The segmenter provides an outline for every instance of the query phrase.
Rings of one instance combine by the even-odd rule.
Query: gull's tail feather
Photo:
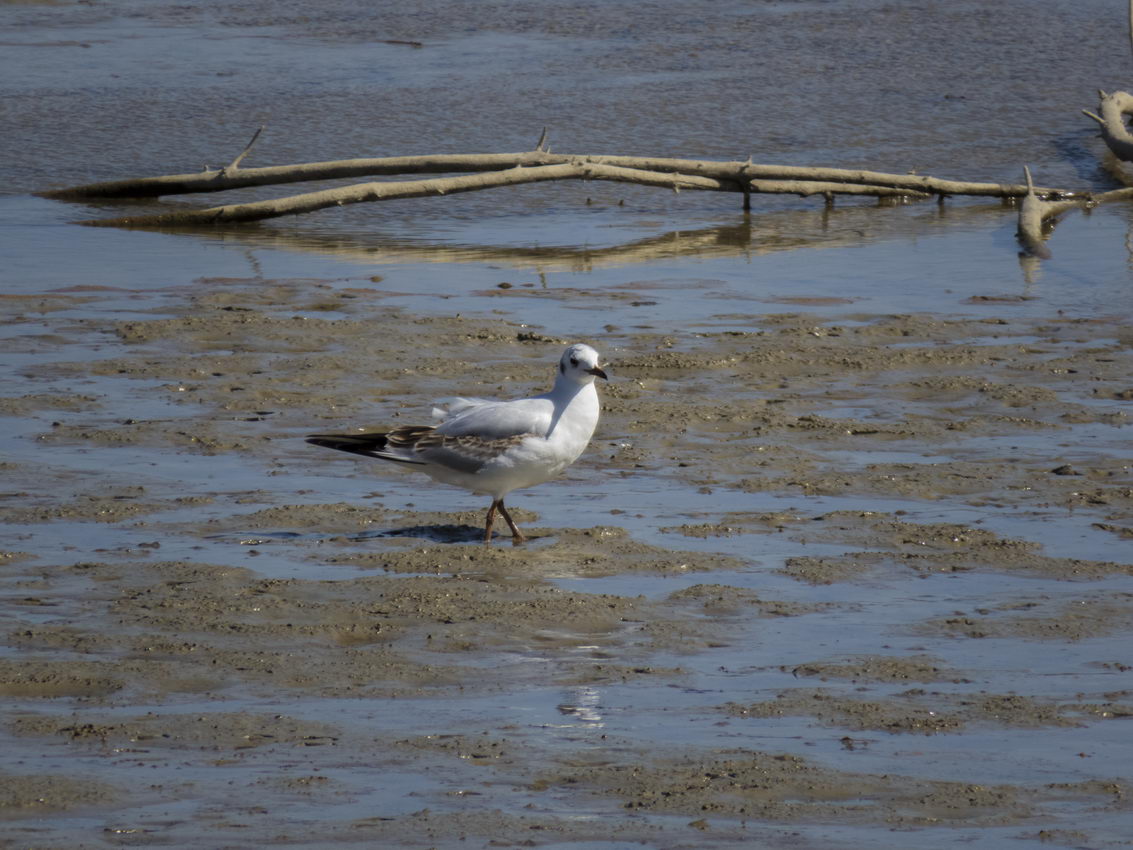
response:
[[[414,456],[413,451],[417,441],[433,431],[432,426],[400,426],[389,431],[377,432],[366,432],[354,434],[312,435],[305,438],[307,443],[364,456],[404,463],[420,464],[425,462]]]

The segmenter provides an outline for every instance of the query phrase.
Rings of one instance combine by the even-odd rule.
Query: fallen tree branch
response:
[[[240,162],[246,157],[259,138],[266,126],[262,124],[256,131],[241,153],[236,157],[232,161],[229,165],[222,169],[220,173],[224,175],[229,175],[234,173],[238,170]]]
[[[39,194],[44,197],[67,200],[157,197],[168,195],[213,192],[250,187],[301,182],[388,175],[495,171],[520,166],[532,166],[548,164],[546,152],[536,152],[477,155],[440,155],[355,159],[242,169],[233,174],[220,170],[103,182],[47,191]]]
[[[819,194],[826,195],[839,194],[862,195],[890,198],[894,197],[924,199],[932,197],[932,193],[909,189],[882,185],[859,184],[802,180],[750,180],[747,185],[751,188],[749,192],[771,194],[793,194],[805,197]]]
[[[1133,138],[1125,124],[1125,116],[1133,112],[1133,96],[1125,92],[1116,92],[1109,94],[1099,90],[1099,115],[1083,108],[1082,112],[1100,125],[1101,137],[1111,152],[1118,158],[1124,161],[1133,161]]]
[[[365,202],[455,194],[511,185],[569,179],[593,179],[627,182],[673,189],[690,188],[715,191],[737,191],[739,187],[726,181],[695,175],[671,174],[587,163],[568,163],[557,165],[496,170],[489,173],[413,181],[372,182],[291,196],[279,199],[152,215],[131,216],[83,222],[93,226],[137,226],[215,224],[257,221],[286,215],[310,212],[329,207]]]
[[[1028,191],[1020,205],[1018,217],[1017,238],[1025,252],[1041,259],[1049,259],[1052,254],[1044,239],[1043,233],[1044,225],[1070,209],[1083,207],[1087,202],[1083,199],[1079,199],[1053,202],[1040,199],[1035,193],[1029,167],[1024,166],[1024,175]]]
[[[1090,201],[1093,205],[1104,203],[1133,199],[1133,187],[1125,187],[1090,196]]]
[[[68,200],[104,198],[157,197],[166,195],[211,192],[248,187],[320,180],[412,174],[474,173],[582,162],[650,171],[696,175],[739,183],[745,180],[797,180],[888,187],[894,189],[942,195],[987,196],[1010,198],[1026,195],[1025,185],[954,181],[925,176],[849,169],[767,165],[754,163],[623,156],[588,156],[553,154],[544,149],[520,153],[445,155],[356,159],[255,168],[210,170],[196,173],[121,180],[82,185],[39,193],[45,197]],[[1072,194],[1053,188],[1039,188],[1038,193],[1057,197]]]
[[[1007,197],[1023,197],[1027,191],[1025,184],[1008,184],[956,181],[912,174],[897,174],[865,170],[813,167],[754,164],[750,162],[724,162],[618,156],[588,157],[592,161],[628,167],[638,167],[661,171],[677,171],[684,173],[735,179],[738,174],[754,179],[821,181],[839,184],[861,184],[881,186],[930,194]],[[1041,194],[1055,196],[1066,196],[1074,193],[1048,187],[1035,189]]]
[[[744,191],[736,180],[693,174],[653,171],[585,161],[562,164],[492,171],[488,173],[425,180],[372,182],[296,195],[278,199],[150,215],[129,216],[83,222],[92,226],[153,226],[210,225],[255,221],[357,203],[454,194],[528,183],[571,179],[612,181],[679,190]],[[806,195],[840,192],[881,197],[931,197],[928,193],[878,186],[800,181],[756,180],[747,184],[751,192]]]

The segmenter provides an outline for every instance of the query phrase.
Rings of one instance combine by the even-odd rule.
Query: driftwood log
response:
[[[742,193],[744,210],[750,209],[752,194],[821,195],[829,205],[837,195],[866,196],[902,202],[954,196],[994,197],[1019,203],[1018,237],[1024,252],[1043,259],[1051,255],[1043,237],[1044,227],[1067,210],[1132,196],[1133,189],[1121,189],[1097,195],[1047,187],[1035,187],[1026,168],[1024,184],[1008,184],[949,180],[928,176],[851,169],[770,165],[744,161],[718,161],[655,157],[555,154],[546,148],[546,130],[534,150],[516,153],[436,155],[355,159],[242,169],[241,164],[263,131],[261,126],[243,150],[225,167],[197,172],[94,183],[43,192],[42,196],[64,200],[148,198],[310,181],[400,175],[446,175],[413,180],[377,180],[267,200],[84,221],[85,225],[123,227],[183,227],[224,225],[256,221],[356,203],[447,195],[529,183],[564,180],[603,180],[664,188],[679,192],[686,189]],[[1133,137],[1124,126],[1124,115],[1133,111],[1133,96],[1120,92],[1110,95],[1102,93],[1101,116],[1084,111],[1102,125],[1102,136],[1115,155],[1133,157]]]
[[[246,187],[371,176],[468,172],[482,173],[557,165],[601,166],[730,182],[729,191],[741,191],[740,184],[746,181],[789,181],[796,184],[787,189],[774,182],[765,184],[768,188],[754,191],[784,191],[800,194],[821,194],[830,188],[845,193],[886,195],[896,191],[907,196],[958,195],[1002,197],[1021,197],[1027,190],[1025,185],[953,181],[924,176],[848,169],[766,165],[752,163],[621,156],[561,155],[538,150],[520,153],[417,156],[342,160],[247,169],[229,167],[193,173],[95,183],[42,192],[41,196],[64,200],[81,200],[155,197],[180,194],[216,192]],[[429,190],[413,196],[451,193],[437,180]],[[583,173],[562,171],[556,176],[533,179],[567,179],[581,177]],[[1039,193],[1058,194],[1059,190],[1040,187]],[[720,191],[718,185],[689,186]],[[853,188],[876,186],[876,192]],[[496,185],[515,185],[511,178]],[[654,177],[645,185],[656,185]]]
[[[262,131],[262,126],[241,153],[226,167],[198,172],[96,183],[43,192],[43,196],[66,200],[83,200],[156,197],[179,194],[215,192],[248,187],[336,179],[414,174],[444,174],[449,176],[399,181],[374,181],[268,200],[154,214],[134,215],[83,222],[95,226],[193,226],[248,222],[356,203],[444,195],[529,183],[559,180],[605,180],[680,190],[691,189],[742,193],[744,209],[749,209],[751,194],[822,195],[829,203],[836,194],[907,200],[956,195],[1019,198],[1028,193],[1025,185],[954,181],[913,174],[894,174],[864,170],[765,165],[746,161],[727,162],[670,158],[554,154],[545,148],[546,130],[534,150],[520,153],[441,155],[355,159],[257,168],[239,167]],[[1044,188],[1035,190],[1047,197],[1059,197],[1059,190]]]
[[[1034,191],[1030,169],[1024,165],[1024,177],[1028,190],[1020,205],[1018,220],[1017,237],[1024,252],[1042,259],[1048,259],[1053,255],[1045,243],[1044,225],[1052,225],[1057,217],[1068,210],[1096,203],[1097,199],[1075,199],[1055,201],[1043,200]]]
[[[929,198],[933,193],[899,186],[789,179],[750,180],[745,183],[732,176],[720,177],[680,172],[653,171],[614,165],[591,160],[529,167],[520,166],[470,175],[409,181],[377,181],[289,196],[284,198],[151,215],[131,216],[82,222],[94,226],[156,226],[218,224],[255,221],[357,203],[454,194],[528,183],[574,179],[622,182],[681,191],[685,189],[738,192],[776,194],[814,195],[853,194],[880,197]]]
[[[1100,135],[1109,150],[1121,161],[1133,161],[1133,138],[1126,124],[1126,115],[1133,113],[1133,95],[1121,91],[1110,94],[1099,90],[1099,114],[1083,109],[1082,112],[1100,125]]]

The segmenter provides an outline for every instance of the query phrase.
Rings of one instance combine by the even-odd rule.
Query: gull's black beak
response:
[[[602,368],[596,366],[586,371],[587,373],[603,379],[608,380],[607,375]]]

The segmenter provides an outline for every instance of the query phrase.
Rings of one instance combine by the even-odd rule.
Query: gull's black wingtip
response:
[[[422,465],[425,461],[410,457],[387,453],[390,444],[388,432],[372,432],[349,435],[310,435],[305,438],[306,443],[367,457],[407,464]]]
[[[387,437],[385,433],[363,433],[351,435],[346,434],[330,435],[309,435],[305,438],[305,442],[322,447],[358,454],[370,456],[385,449],[387,445]]]

